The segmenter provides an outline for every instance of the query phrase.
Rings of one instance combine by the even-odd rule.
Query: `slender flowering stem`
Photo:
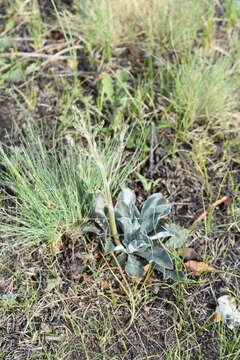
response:
[[[102,178],[104,191],[103,190],[105,200],[107,205],[108,214],[110,226],[113,238],[114,241],[117,246],[122,244],[121,243],[118,233],[116,223],[114,210],[110,186],[110,182],[108,178],[108,176],[106,172],[106,168],[97,149],[97,146],[94,138],[90,133],[85,124],[82,120],[80,124],[82,135],[86,138],[90,152],[90,153],[95,163],[99,169]],[[109,178],[110,176],[112,174],[109,174]]]
[[[99,169],[103,180],[104,186],[104,192],[105,198],[107,205],[109,220],[113,238],[116,245],[121,245],[121,241],[120,241],[117,229],[116,223],[115,216],[112,199],[110,187],[109,182],[107,178],[106,172],[104,166],[100,166]]]

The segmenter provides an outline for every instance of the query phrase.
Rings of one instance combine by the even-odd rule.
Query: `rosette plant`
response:
[[[119,239],[117,243],[112,240],[111,235],[108,217],[109,209],[101,194],[96,199],[94,212],[96,217],[100,222],[104,231],[103,233],[99,228],[92,226],[86,227],[86,231],[93,232],[101,236],[105,235],[106,242],[105,247],[105,253],[108,254],[114,252],[117,256],[119,262],[129,276],[140,278],[145,275],[144,266],[151,263],[154,269],[162,273],[165,279],[184,280],[184,273],[175,269],[174,262],[174,257],[171,253],[172,250],[183,246],[187,239],[188,231],[175,224],[165,222],[167,217],[171,211],[171,205],[167,199],[165,199],[161,193],[156,193],[150,196],[143,204],[140,211],[136,205],[136,197],[134,192],[127,187],[122,186],[114,209],[114,213]]]

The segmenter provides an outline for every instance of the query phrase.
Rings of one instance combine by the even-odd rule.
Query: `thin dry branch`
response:
[[[16,57],[29,58],[46,58],[47,60],[42,63],[41,66],[42,67],[46,65],[47,63],[58,60],[64,60],[69,59],[70,55],[61,55],[63,54],[74,50],[81,49],[82,49],[82,46],[78,45],[73,46],[68,48],[66,48],[53,55],[52,54],[48,54],[35,52],[7,52],[0,54],[0,58],[6,57],[10,57],[12,58]]]
[[[191,232],[195,229],[199,222],[200,222],[205,219],[210,210],[214,209],[215,208],[221,204],[223,203],[228,204],[232,201],[231,200],[228,196],[225,196],[221,198],[214,202],[209,206],[208,210],[205,211],[199,216],[197,218],[191,226],[190,225],[189,231]]]

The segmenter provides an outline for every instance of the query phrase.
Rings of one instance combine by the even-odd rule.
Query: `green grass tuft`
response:
[[[237,107],[239,99],[238,86],[229,58],[220,57],[216,59],[212,58],[201,58],[197,55],[193,56],[191,55],[178,66],[176,66],[174,73],[174,88],[172,96],[168,99],[173,105],[179,116],[179,126],[181,130],[186,132],[191,130],[199,125],[204,125],[204,128],[215,128],[227,129],[232,120],[233,114]]]
[[[93,201],[96,191],[102,188],[102,180],[97,169],[83,145],[68,146],[62,147],[56,144],[49,150],[35,130],[31,128],[26,138],[19,147],[0,148],[0,163],[3,168],[0,182],[10,203],[7,209],[2,207],[2,216],[0,226],[2,241],[1,252],[8,248],[45,242],[54,246],[64,233],[80,237],[82,225],[90,221]],[[123,170],[119,163],[119,169],[112,174],[112,189],[118,187],[119,182],[123,181],[131,168],[130,162]],[[109,165],[114,155],[111,142],[101,145],[103,157]]]

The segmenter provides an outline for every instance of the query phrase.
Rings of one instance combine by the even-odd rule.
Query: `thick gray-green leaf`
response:
[[[144,202],[141,213],[140,218],[141,227],[142,231],[147,233],[148,234],[156,229],[157,226],[160,219],[166,216],[170,213],[171,209],[171,204],[159,193],[157,193],[152,195]]]
[[[132,221],[132,227],[133,231],[139,230],[140,232],[140,224],[137,218],[134,218]]]
[[[188,230],[181,227],[177,225],[173,224],[170,224],[165,226],[166,230],[170,233],[171,238],[166,242],[166,245],[175,249],[178,248],[182,247],[187,240],[188,234]]]
[[[150,247],[143,252],[142,254],[139,253],[137,254],[145,258],[148,262],[149,263],[154,263],[165,268],[173,270],[172,269],[174,268],[173,265],[172,257],[171,256],[165,248],[160,244],[156,244],[155,246]]]
[[[126,250],[123,245],[120,245],[116,246],[114,242],[112,240],[108,240],[106,243],[105,248],[104,246],[104,251],[105,255],[109,254],[113,252],[119,252],[117,251],[126,252]]]
[[[94,209],[95,216],[96,216],[101,219],[104,224],[108,223],[107,222],[107,218],[105,214],[105,210],[106,206],[105,200],[103,194],[100,193],[96,198],[95,200]]]
[[[131,204],[133,205],[130,205],[130,210],[132,219],[134,219],[138,221],[139,223],[140,217],[140,213],[138,209],[135,204]]]
[[[136,228],[131,232],[126,232],[124,235],[123,243],[126,247],[127,246],[134,241],[137,240],[138,243],[145,243],[149,245],[149,241],[150,241],[149,237],[147,235],[143,234],[140,232],[140,228]]]
[[[173,270],[169,270],[156,264],[154,267],[155,270],[161,272],[163,275],[164,279],[171,279],[177,281],[185,281],[186,279],[186,275],[181,271]]]
[[[140,220],[141,224],[141,231],[147,233],[145,234],[149,234],[152,233],[157,226],[158,222],[160,221],[163,216],[162,215],[162,210],[161,208],[159,212],[156,208],[151,215],[147,216],[146,216]]]
[[[124,217],[125,217],[131,220],[132,218],[131,214],[131,210],[130,206],[125,203],[121,201],[122,202],[118,202],[117,206],[115,208],[115,215],[117,219]]]
[[[133,232],[134,230],[134,228],[130,218],[126,217],[119,217],[121,218],[116,218],[116,221],[119,233],[121,234],[119,235],[125,235],[125,237],[128,232]]]
[[[138,278],[142,278],[144,275],[143,262],[139,259],[133,255],[128,255],[127,261],[125,266],[125,270],[129,276],[134,276]]]
[[[143,203],[143,204],[141,212],[141,218],[147,217],[153,213],[155,209],[158,209],[158,213],[162,207],[162,211],[163,215],[161,216],[165,216],[169,214],[171,210],[171,204],[165,199],[161,193],[156,193],[152,195]]]
[[[129,206],[131,204],[135,204],[136,200],[136,196],[134,192],[129,188],[124,185],[121,185],[121,191],[118,196],[117,201],[121,202],[121,201],[125,203],[125,204]]]
[[[116,247],[115,243],[111,240],[108,240],[105,245],[104,250],[105,255],[109,254],[113,252],[114,252],[115,247]]]
[[[162,224],[158,223],[156,227],[154,228],[153,233],[149,236],[151,240],[153,240],[161,238],[165,238],[170,236],[170,234],[165,228]]]
[[[83,228],[83,232],[88,232],[93,233],[99,236],[100,236],[104,235],[103,231],[98,228],[95,226],[86,226]]]
[[[117,255],[117,259],[119,263],[119,265],[123,268],[125,268],[125,266],[127,259],[128,255],[125,253],[123,252]]]
[[[138,210],[135,205],[127,205],[123,202],[120,202],[116,208],[115,206],[115,215],[116,219],[124,218],[128,218],[134,225],[134,227],[138,227],[140,226],[139,221],[139,214]]]
[[[136,197],[133,191],[128,188],[124,186],[121,186],[122,190],[119,195],[117,201],[115,208],[115,213],[117,218],[122,217],[128,217],[132,220],[138,220],[140,216],[140,215],[139,211],[135,205]]]
[[[147,250],[148,245],[147,243],[140,240],[141,241],[137,240],[133,240],[127,247],[127,252],[131,254],[132,253],[141,252],[145,252],[146,248]]]

